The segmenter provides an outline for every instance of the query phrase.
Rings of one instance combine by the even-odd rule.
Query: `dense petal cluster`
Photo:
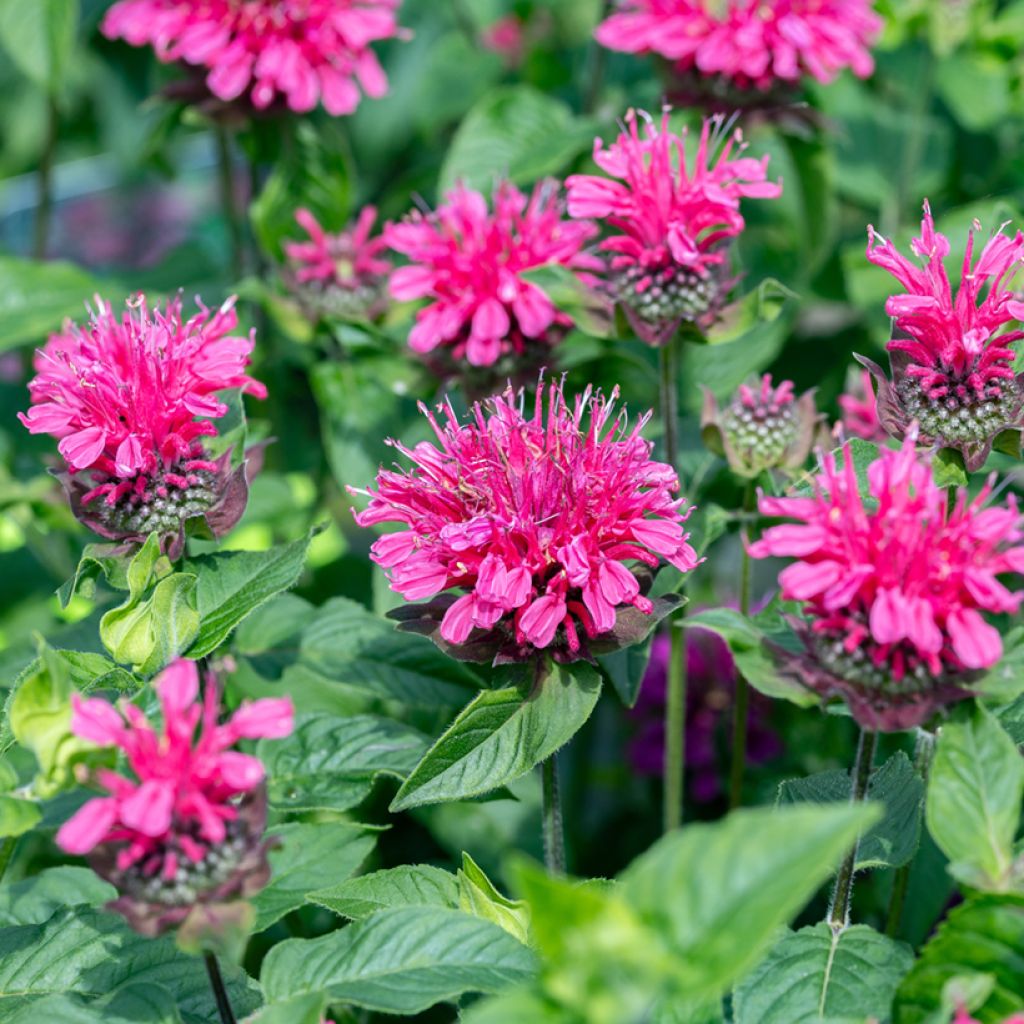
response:
[[[379,538],[371,548],[373,560],[388,571],[392,589],[414,602],[454,589],[465,592],[446,609],[439,631],[446,642],[463,645],[477,631],[499,631],[509,647],[525,658],[538,649],[569,658],[582,656],[579,626],[588,640],[611,632],[625,608],[649,615],[654,610],[631,566],[654,568],[662,556],[683,572],[699,562],[682,526],[690,511],[674,495],[679,478],[671,467],[651,460],[652,445],[641,437],[647,416],[630,427],[611,399],[587,390],[569,406],[560,385],[539,386],[532,416],[526,411],[524,393],[510,391],[475,407],[466,425],[446,406],[443,425],[427,412],[439,443],[422,443],[412,450],[395,445],[415,466],[410,472],[381,471],[368,508],[356,517],[362,526],[399,522],[405,529]]]
[[[910,727],[922,719],[976,671],[992,667],[1003,654],[1000,634],[981,613],[1016,613],[1024,596],[1024,591],[1011,591],[998,579],[1002,574],[1024,572],[1021,519],[1015,504],[984,507],[991,490],[987,487],[973,500],[962,490],[952,504],[934,481],[930,465],[917,457],[912,436],[897,450],[883,449],[868,469],[870,500],[861,497],[850,450],[824,456],[812,497],[761,497],[760,510],[764,516],[792,519],[797,523],[770,527],[750,549],[752,557],[784,556],[796,559],[779,576],[782,598],[801,602],[811,624],[804,636],[814,660],[828,678],[821,686],[847,695],[856,716],[873,727]]]
[[[596,39],[609,49],[631,53],[655,53],[673,62],[680,71],[727,78],[740,86],[767,90],[777,83],[796,83],[806,74],[826,84],[847,67],[860,77],[870,77],[875,66],[869,50],[881,31],[883,20],[874,12],[872,0],[728,0],[724,3],[707,0],[619,0],[618,9],[596,29]]]
[[[529,198],[507,181],[495,187],[492,213],[483,194],[460,185],[451,190],[434,213],[415,212],[400,223],[388,225],[383,235],[389,247],[409,258],[410,264],[395,271],[390,282],[391,295],[400,301],[428,299],[430,303],[419,311],[408,344],[421,355],[445,346],[454,360],[466,360],[475,367],[493,366],[503,355],[522,356],[530,347],[546,352],[571,322],[559,312],[545,292],[522,276],[523,272],[551,263],[584,272],[600,268],[600,262],[584,252],[584,246],[597,234],[590,223],[565,221],[556,182],[546,181],[537,185]]]
[[[607,148],[599,138],[595,143],[593,158],[608,177],[578,174],[567,179],[569,215],[603,220],[617,233],[605,239],[599,248],[609,255],[610,285],[617,300],[639,320],[638,330],[647,325],[668,326],[670,333],[681,320],[699,321],[721,304],[732,283],[728,278],[728,242],[742,232],[746,224],[739,208],[742,197],[775,198],[781,194],[781,184],[767,181],[767,157],[760,159],[742,156],[745,146],[739,130],[722,141],[723,121],[717,117],[705,119],[691,167],[687,163],[687,132],[672,132],[667,109],[659,125],[647,115],[630,110],[619,138]]]
[[[207,69],[206,86],[221,101],[234,101],[245,94],[256,109],[264,109],[281,100],[295,112],[310,111],[320,103],[332,115],[352,114],[360,100],[360,88],[372,98],[385,95],[388,81],[370,45],[398,34],[396,11],[402,0],[119,0],[108,11],[102,23],[103,33],[111,38],[122,38],[134,46],[152,45],[160,61],[181,62]]]
[[[889,297],[885,309],[894,320],[895,336],[888,346],[892,372],[891,382],[877,367],[862,359],[879,381],[879,414],[886,429],[901,437],[916,420],[924,440],[960,449],[972,470],[982,465],[998,432],[1019,425],[1024,404],[1024,387],[1013,371],[1013,343],[1024,337],[1018,321],[1024,319],[1024,303],[1012,288],[1014,274],[1024,259],[1024,234],[994,233],[974,262],[974,233],[969,234],[959,286],[954,294],[944,263],[950,251],[950,240],[936,230],[929,206],[926,201],[920,236],[911,242],[912,253],[922,262],[921,267],[901,254],[893,244],[869,228],[868,260],[895,276],[907,294]]]
[[[849,373],[847,381],[847,390],[839,396],[838,402],[841,412],[841,424],[844,435],[848,437],[857,437],[867,441],[878,442],[886,440],[888,435],[880,421],[877,406],[877,402],[870,372],[863,370],[859,374]]]
[[[209,890],[225,896],[224,886],[251,857],[260,836],[248,834],[253,823],[246,800],[260,788],[265,773],[259,759],[230,749],[243,739],[282,738],[293,730],[293,712],[290,700],[269,698],[244,704],[224,724],[218,724],[218,694],[211,677],[200,699],[199,678],[195,663],[178,659],[155,682],[163,716],[162,728],[156,729],[136,706],[125,701],[118,710],[102,699],[73,696],[72,733],[103,747],[118,748],[124,755],[135,778],[102,768],[95,779],[109,794],[89,800],[58,830],[57,843],[67,852],[79,855],[97,853],[95,863],[129,901],[142,901],[171,908],[187,908]],[[260,855],[255,864],[265,868]]]
[[[229,411],[217,393],[235,387],[264,398],[267,389],[244,372],[255,340],[229,333],[238,325],[233,298],[216,311],[205,309],[184,321],[180,297],[171,301],[165,310],[149,309],[141,295],[119,316],[100,299],[87,327],[69,324],[36,355],[37,374],[29,384],[32,408],[18,417],[31,432],[54,435],[71,479],[66,481],[76,513],[101,535],[116,539],[158,532],[173,533],[185,518],[215,509],[231,483],[227,460],[209,460],[203,440],[218,433],[213,421]],[[88,473],[92,485],[85,485],[76,475]]]
[[[376,315],[379,309],[392,264],[381,256],[388,246],[382,236],[370,237],[378,211],[373,206],[363,208],[352,228],[338,233],[326,232],[309,210],[301,209],[296,212],[296,222],[307,232],[308,240],[286,242],[284,248],[287,261],[287,274],[304,306],[316,315],[328,314],[345,318]]]

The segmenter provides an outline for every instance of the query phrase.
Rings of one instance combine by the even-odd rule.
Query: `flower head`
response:
[[[293,712],[290,700],[268,698],[245,704],[227,721],[218,725],[218,695],[211,677],[201,699],[196,664],[179,658],[160,675],[155,684],[164,717],[158,731],[138,708],[126,702],[118,710],[102,699],[73,695],[72,733],[97,745],[121,750],[134,776],[130,778],[103,768],[95,778],[109,795],[88,800],[58,831],[57,842],[69,854],[90,855],[94,868],[117,887],[122,896],[115,905],[137,929],[151,935],[181,922],[196,902],[217,902],[256,891],[266,882],[268,873],[262,836],[266,806],[262,798],[263,766],[257,758],[230,749],[241,739],[282,738],[293,730]]]
[[[473,367],[492,367],[504,356],[517,363],[530,353],[544,357],[572,322],[556,308],[545,292],[522,276],[525,271],[553,263],[581,272],[600,268],[600,263],[582,250],[597,232],[592,224],[565,221],[555,181],[538,183],[530,198],[506,181],[495,188],[492,212],[482,194],[460,185],[451,190],[436,211],[427,214],[413,213],[401,223],[388,225],[383,235],[389,247],[409,258],[410,264],[395,271],[390,282],[391,295],[398,301],[428,299],[430,304],[419,310],[408,344],[421,355],[443,349],[454,362],[465,360]]]
[[[815,407],[813,391],[796,398],[791,380],[773,387],[772,376],[767,374],[758,380],[741,385],[726,408],[721,411],[712,393],[706,390],[702,422],[702,434],[708,447],[727,458],[731,469],[739,475],[753,478],[766,469],[793,469],[802,466],[810,453],[817,433],[823,422]]]
[[[641,335],[654,342],[665,340],[682,320],[700,322],[716,314],[730,288],[728,242],[742,232],[746,224],[740,210],[741,197],[774,198],[781,194],[781,185],[767,181],[767,157],[759,160],[742,156],[745,145],[738,131],[719,146],[723,122],[718,116],[704,121],[691,169],[687,156],[687,133],[671,132],[666,109],[658,126],[648,115],[628,112],[622,134],[607,149],[599,138],[595,143],[594,160],[609,177],[576,174],[567,180],[570,216],[601,219],[618,232],[601,243],[601,250],[609,254],[610,288],[629,314]]]
[[[383,237],[370,238],[377,211],[373,206],[363,208],[353,227],[336,234],[327,233],[308,209],[299,209],[295,220],[308,234],[310,240],[286,242],[284,248],[287,261],[287,275],[302,304],[314,315],[332,315],[344,318],[371,317],[380,312],[387,276],[391,270],[391,262],[380,257],[387,247]]]
[[[847,373],[847,390],[839,397],[838,402],[842,413],[841,424],[845,436],[855,437],[874,442],[881,442],[887,439],[888,435],[879,418],[875,393],[870,372],[863,370],[858,373]]]
[[[655,53],[673,62],[677,70],[707,77],[722,76],[741,88],[769,89],[778,84],[790,85],[809,75],[826,84],[847,67],[862,79],[872,75],[874,64],[869,49],[882,29],[883,21],[873,10],[873,0],[729,0],[717,3],[706,0],[619,0],[619,9],[598,27],[595,38],[608,49],[633,53]]]
[[[247,492],[243,466],[232,472],[229,452],[215,461],[209,458],[203,440],[217,434],[213,421],[229,412],[217,393],[235,387],[264,398],[267,389],[244,372],[255,340],[229,334],[238,325],[233,298],[215,312],[205,309],[184,322],[180,298],[150,311],[140,295],[119,318],[101,299],[86,328],[68,323],[36,356],[36,377],[28,384],[33,407],[18,416],[31,433],[47,433],[59,439],[58,449],[66,464],[64,480],[76,515],[104,538],[137,540],[154,531],[170,538],[170,547],[179,549],[185,520],[202,515],[217,536],[227,531],[243,513]]]
[[[762,515],[792,519],[797,523],[770,527],[750,549],[752,557],[787,556],[796,559],[779,576],[783,599],[802,602],[809,625],[799,625],[808,653],[793,663],[800,680],[827,695],[838,693],[846,697],[856,718],[870,728],[903,729],[920,723],[941,704],[967,695],[974,673],[992,667],[1003,654],[1000,634],[981,613],[1016,613],[1024,592],[1008,590],[998,576],[1024,572],[1024,534],[1016,505],[984,507],[991,488],[987,487],[973,500],[962,490],[952,503],[934,481],[930,465],[918,459],[910,436],[899,450],[882,449],[868,469],[869,500],[861,497],[849,445],[844,448],[841,460],[825,454],[811,497],[760,497]]]
[[[381,470],[367,510],[356,516],[361,526],[399,522],[405,529],[379,538],[370,550],[373,560],[387,570],[392,589],[417,602],[454,589],[462,595],[441,605],[440,638],[450,645],[474,645],[481,654],[497,650],[502,659],[523,660],[537,651],[550,651],[557,659],[574,660],[605,644],[623,646],[621,636],[640,627],[639,639],[654,623],[655,604],[644,595],[639,572],[656,567],[661,556],[685,572],[699,564],[682,526],[690,511],[674,496],[679,481],[672,467],[651,461],[652,446],[640,436],[648,416],[628,428],[624,413],[614,411],[615,393],[608,399],[588,389],[569,406],[558,383],[539,387],[531,416],[525,407],[524,393],[509,391],[474,407],[468,423],[461,425],[449,405],[441,425],[426,410],[439,444],[423,443],[411,450],[395,445],[415,465],[410,472]]]
[[[320,102],[330,115],[352,114],[360,100],[360,89],[373,98],[387,93],[387,80],[370,44],[399,34],[395,13],[402,0],[119,0],[106,12],[101,31],[110,38],[122,38],[134,46],[152,45],[160,61],[184,63],[207,69],[206,86],[213,95],[228,103],[244,95],[260,111],[281,100],[295,112],[312,111]]]
[[[973,230],[969,235],[960,283],[955,296],[943,261],[950,252],[949,238],[936,231],[929,205],[925,201],[921,235],[910,244],[914,255],[924,264],[919,266],[899,253],[894,245],[869,228],[868,260],[895,276],[907,294],[889,297],[885,308],[894,321],[895,335],[889,346],[892,380],[870,361],[861,359],[878,380],[878,411],[883,426],[896,437],[903,437],[913,422],[919,423],[922,441],[960,449],[971,472],[983,465],[997,435],[1006,428],[1020,428],[1024,406],[1024,377],[1014,377],[1012,344],[1024,336],[1018,321],[1024,318],[1024,304],[1011,289],[1013,276],[1024,259],[1024,234],[1019,232],[1012,238],[998,231],[986,244],[975,263]]]

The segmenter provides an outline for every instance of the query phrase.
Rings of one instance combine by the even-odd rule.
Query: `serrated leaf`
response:
[[[914,961],[910,948],[863,925],[856,925],[835,933],[826,922],[784,936],[761,964],[737,985],[733,996],[734,1024],[816,1024],[828,1020],[861,1020],[868,1018],[881,1022],[890,1021],[893,998],[901,981]]]
[[[378,871],[347,880],[334,887],[322,889],[310,894],[310,900],[336,913],[354,920],[367,917],[380,910],[401,907],[440,907],[455,909],[459,906],[459,891],[456,876],[450,872],[428,865],[405,865]]]
[[[537,967],[533,953],[495,924],[453,910],[416,907],[382,911],[321,938],[311,940],[291,939],[274,947],[264,961],[260,979],[268,1002],[272,1004],[311,992],[327,992],[329,1002],[348,1003],[384,1013],[413,1014],[467,992],[491,993],[529,980]]]
[[[600,695],[601,679],[597,671],[584,662],[568,666],[555,665],[537,685],[530,677],[516,685],[482,692],[459,714],[445,733],[438,739],[403,784],[391,806],[393,812],[429,803],[466,799],[491,791],[525,774],[567,742],[588,719]]]
[[[190,658],[197,659],[213,652],[250,613],[274,596],[294,586],[302,573],[312,534],[300,540],[261,552],[239,551],[219,552],[188,560],[184,567],[197,578],[195,594],[200,627],[187,653]]]
[[[267,835],[280,843],[269,855],[272,873],[269,883],[252,901],[256,911],[255,931],[262,931],[291,911],[305,905],[312,893],[338,884],[355,872],[374,847],[376,839],[361,826],[338,822],[321,822],[305,824],[286,824],[269,829]]]
[[[899,751],[871,774],[867,799],[885,805],[885,814],[882,820],[864,834],[858,846],[857,869],[885,867],[902,867],[912,859],[919,845],[925,785],[904,752]],[[811,803],[822,804],[849,802],[852,780],[846,771],[829,771],[800,779],[784,781],[779,785],[779,804]]]
[[[526,945],[529,941],[530,914],[525,901],[510,899],[499,892],[483,871],[467,853],[463,851],[463,864],[457,875],[459,908],[464,912],[494,923]]]
[[[1013,847],[1024,797],[1024,762],[1014,742],[991,713],[979,705],[967,721],[945,723],[939,734],[926,797],[926,818],[930,834],[951,862],[950,871],[958,879],[974,887],[1002,891],[1012,885]]]
[[[98,906],[117,897],[113,886],[101,879],[90,869],[74,866],[60,866],[46,869],[34,876],[0,887],[0,925],[44,924],[56,911],[79,905]]]
[[[181,1024],[182,1020],[175,1004],[173,995],[161,985],[130,984],[107,997],[88,1000],[78,996],[55,995],[45,997],[26,1006],[9,1018],[3,1018],[8,1024],[92,1024]]]

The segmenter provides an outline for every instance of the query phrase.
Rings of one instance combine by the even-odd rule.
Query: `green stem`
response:
[[[34,227],[33,254],[34,258],[40,260],[45,258],[48,249],[54,199],[53,194],[53,173],[58,134],[58,124],[59,114],[54,97],[49,97],[47,103],[47,122],[43,150],[40,156],[38,171],[38,197]]]
[[[912,865],[911,861],[899,869],[895,876],[886,920],[885,933],[891,937],[898,935],[907,896]],[[927,786],[935,744],[935,735],[924,729],[918,729],[916,739],[914,768]]]
[[[557,752],[542,762],[542,797],[543,831],[545,863],[550,875],[561,876],[566,874],[566,853],[561,804]]]
[[[229,237],[231,253],[231,270],[235,280],[240,280],[244,273],[245,257],[245,229],[244,218],[239,205],[235,181],[234,163],[231,150],[231,140],[227,130],[222,125],[218,125],[215,132],[218,155],[218,174],[221,206]]]
[[[730,773],[730,810],[741,807],[743,780],[746,764],[748,721],[750,691],[748,682],[742,674],[737,673],[735,687],[732,746]],[[749,614],[751,599],[751,561],[747,548],[748,517],[752,515],[756,507],[756,495],[753,479],[746,484],[743,503],[744,519],[739,598],[741,615],[745,616]]]
[[[0,881],[2,881],[12,858],[17,844],[17,838],[12,836],[4,838],[0,844]]]
[[[859,838],[840,867],[837,877],[831,905],[828,916],[828,923],[835,933],[846,928],[849,922],[856,863],[859,846]],[[862,803],[867,795],[873,761],[877,744],[877,733],[861,729],[852,775],[851,803]]]
[[[208,975],[222,1024],[237,1024],[237,1020],[232,1009],[216,956],[211,952],[207,951],[203,955]]]

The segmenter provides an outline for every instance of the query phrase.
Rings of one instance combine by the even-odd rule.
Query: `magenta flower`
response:
[[[690,170],[686,151],[687,135],[671,132],[666,109],[659,127],[648,115],[629,111],[622,135],[607,149],[599,138],[595,143],[593,159],[608,176],[572,175],[567,181],[569,215],[604,220],[618,233],[602,242],[600,249],[609,254],[610,286],[617,300],[623,304],[640,336],[656,344],[668,339],[682,320],[701,322],[714,318],[733,282],[729,278],[728,243],[742,232],[746,224],[740,210],[741,197],[774,198],[781,194],[781,185],[767,181],[767,156],[760,160],[740,155],[746,147],[738,131],[720,146],[721,118],[705,119]]]
[[[551,347],[560,340],[572,321],[557,310],[545,292],[522,276],[523,272],[552,263],[583,272],[600,268],[600,262],[582,249],[597,234],[593,224],[565,222],[556,182],[546,181],[537,185],[529,199],[508,181],[496,186],[491,213],[482,194],[460,185],[448,192],[444,203],[432,214],[413,213],[402,223],[388,225],[383,235],[389,247],[409,258],[411,264],[395,271],[390,282],[391,295],[399,301],[430,299],[418,313],[408,343],[415,352],[425,354],[442,348],[457,362],[465,359],[473,367],[492,367],[505,355],[519,362],[528,352],[545,358]]]
[[[260,792],[265,772],[259,759],[230,749],[241,739],[282,738],[293,730],[293,710],[289,699],[263,699],[244,704],[225,724],[218,724],[218,695],[212,676],[200,701],[198,672],[195,663],[180,659],[164,670],[155,683],[163,715],[163,726],[158,732],[137,707],[124,701],[118,710],[102,699],[73,695],[72,733],[101,746],[121,750],[135,778],[130,778],[104,768],[96,773],[96,780],[109,794],[89,800],[58,831],[56,841],[68,854],[90,855],[94,868],[117,887],[122,897],[115,905],[139,930],[152,935],[182,921],[196,902],[220,902],[232,896],[251,894],[265,883],[268,870],[261,841],[265,810]]]
[[[265,387],[244,373],[255,339],[230,335],[238,323],[232,298],[215,312],[205,309],[183,322],[180,297],[169,302],[165,311],[148,309],[143,296],[138,296],[119,319],[102,299],[85,329],[69,323],[38,352],[35,362],[37,376],[28,384],[33,407],[18,417],[31,433],[45,433],[59,439],[58,449],[68,469],[63,479],[76,515],[99,535],[116,540],[140,540],[155,530],[167,538],[170,550],[180,552],[185,520],[202,516],[217,536],[228,531],[243,513],[247,492],[243,466],[232,471],[229,452],[214,461],[208,458],[203,439],[217,435],[213,421],[229,410],[216,394],[235,387],[261,398],[267,396]]]
[[[370,44],[399,34],[395,13],[401,0],[120,0],[108,10],[101,27],[108,38],[122,38],[134,46],[152,45],[160,61],[184,63],[207,69],[206,84],[212,94],[227,103],[246,94],[253,107],[262,110],[281,100],[294,112],[308,112],[321,103],[330,115],[352,114],[360,100],[360,88],[370,97],[380,97],[387,93],[387,80]]]
[[[315,316],[327,314],[345,318],[374,316],[380,313],[387,276],[391,270],[391,263],[380,255],[388,248],[382,236],[370,238],[377,211],[373,206],[363,208],[353,227],[336,234],[326,232],[309,210],[301,209],[296,212],[296,221],[308,234],[310,240],[285,242],[284,249],[287,260],[286,273],[301,303]]]
[[[918,267],[869,227],[868,260],[893,274],[907,293],[889,298],[885,309],[894,319],[895,335],[889,346],[892,381],[870,360],[861,359],[878,381],[878,410],[883,427],[894,436],[903,437],[914,422],[920,425],[921,440],[961,450],[970,472],[982,467],[997,435],[1005,429],[1021,429],[1024,410],[1024,375],[1014,376],[1012,344],[1024,337],[1018,321],[1024,319],[1024,303],[1011,288],[1014,274],[1024,258],[1024,234],[1019,232],[1012,238],[998,231],[987,243],[973,264],[973,230],[969,236],[959,287],[955,297],[943,262],[950,250],[949,239],[937,232],[926,200],[920,237],[911,242],[912,253],[925,265]]]
[[[870,501],[861,498],[848,445],[840,463],[833,454],[825,455],[812,497],[760,497],[760,513],[798,521],[794,524],[771,527],[749,550],[752,557],[784,556],[796,559],[778,577],[783,599],[801,602],[809,623],[797,626],[807,646],[807,656],[793,661],[800,680],[822,693],[845,695],[857,720],[870,728],[899,729],[916,726],[941,704],[967,695],[973,675],[998,663],[1003,651],[1000,634],[981,613],[1016,613],[1024,591],[1009,591],[998,576],[1024,572],[1021,518],[1012,499],[1006,506],[984,507],[992,488],[987,485],[973,501],[961,490],[951,506],[947,492],[936,485],[929,464],[918,459],[910,436],[899,450],[882,449],[868,470]]]
[[[878,414],[877,403],[870,372],[863,370],[859,374],[853,373],[848,374],[847,391],[840,395],[838,401],[842,413],[841,422],[843,431],[846,436],[855,437],[874,442],[884,442],[889,436],[882,425]]]
[[[679,72],[722,77],[740,87],[767,90],[778,84],[797,84],[805,74],[827,84],[846,67],[862,78],[870,77],[875,66],[869,49],[880,33],[884,22],[873,10],[872,0],[728,0],[724,3],[713,3],[708,0],[619,0],[619,9],[596,29],[596,40],[609,49],[637,54],[654,53],[671,61]]]
[[[380,537],[371,548],[372,559],[387,570],[392,589],[414,602],[432,598],[450,589],[462,595],[437,605],[429,615],[440,614],[440,639],[457,647],[469,643],[482,658],[498,648],[499,660],[519,660],[545,650],[562,660],[573,660],[604,644],[624,645],[620,634],[641,625],[640,637],[654,625],[654,603],[644,595],[641,578],[664,557],[683,572],[694,568],[699,561],[682,528],[690,510],[672,494],[680,484],[673,468],[651,460],[652,445],[640,436],[648,415],[628,429],[624,413],[614,411],[615,392],[609,400],[587,389],[570,407],[559,384],[539,387],[532,416],[526,415],[524,393],[511,390],[474,407],[468,423],[460,425],[450,405],[443,409],[447,423],[439,424],[424,408],[440,444],[422,443],[412,450],[394,444],[415,466],[410,472],[381,470],[367,509],[356,517],[360,525],[400,523],[405,529]]]

